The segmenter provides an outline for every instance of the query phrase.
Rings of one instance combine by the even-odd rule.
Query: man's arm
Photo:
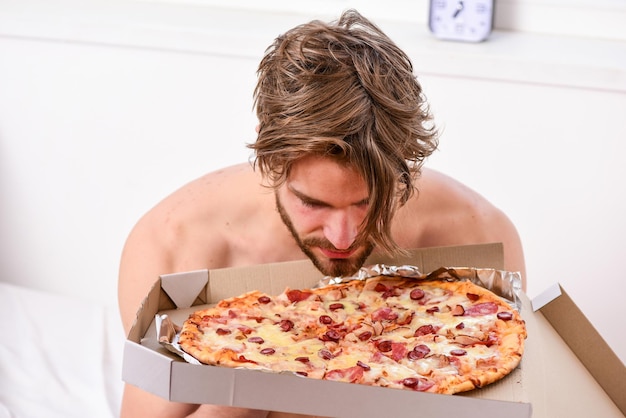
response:
[[[164,243],[164,232],[152,227],[152,223],[148,214],[137,223],[131,232],[124,246],[120,262],[118,281],[118,299],[121,318],[125,332],[128,333],[136,317],[137,310],[152,286],[162,274],[170,273],[172,268],[172,262]]]
[[[136,317],[137,310],[148,292],[160,275],[180,271],[185,271],[196,268],[197,259],[188,264],[174,260],[172,248],[185,253],[186,249],[180,236],[174,235],[180,232],[176,227],[168,229],[165,222],[156,213],[152,212],[140,220],[127,239],[121,258],[119,274],[118,295],[122,322],[126,333],[128,333]],[[265,418],[268,413],[264,411],[209,405],[200,405],[171,402],[144,391],[132,385],[125,384],[121,408],[121,418],[149,417],[158,418],[194,417],[227,418]]]
[[[198,409],[198,405],[187,404],[170,402],[159,397],[151,394],[127,383],[124,388],[120,417],[123,418],[144,417],[163,418],[188,417]]]
[[[118,285],[118,297],[122,322],[125,332],[128,333],[136,317],[137,310],[152,285],[160,275],[169,272],[169,261],[160,241],[145,218],[138,223],[129,236],[123,250],[120,265]],[[146,392],[132,385],[126,384],[124,390],[121,409],[121,418],[147,416],[156,418],[161,417],[166,418],[184,417],[188,416],[198,409],[197,405],[173,403]]]

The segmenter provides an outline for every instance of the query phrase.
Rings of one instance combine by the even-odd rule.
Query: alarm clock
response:
[[[486,40],[490,34],[493,28],[494,12],[494,6],[495,0],[429,0],[429,19],[428,19],[430,31],[438,38],[448,40],[471,42],[480,42]]]

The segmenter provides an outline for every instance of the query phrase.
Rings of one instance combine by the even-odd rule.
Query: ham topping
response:
[[[453,309],[452,307],[451,314],[454,316],[461,316],[465,314],[465,311],[462,305],[457,304]]]
[[[465,315],[470,316],[481,316],[485,315],[494,314],[498,311],[498,306],[493,302],[486,302],[473,305],[465,309]]]
[[[357,382],[362,379],[363,375],[365,369],[359,365],[344,369],[336,369],[328,371],[325,375],[325,378],[329,380],[334,380],[350,382],[352,383]]]
[[[391,308],[387,307],[383,307],[378,309],[371,314],[372,321],[391,320],[396,320],[398,317],[398,313],[394,312]]]

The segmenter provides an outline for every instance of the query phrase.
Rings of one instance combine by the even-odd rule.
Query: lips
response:
[[[354,250],[344,251],[333,250],[322,248],[320,248],[320,249],[324,255],[330,259],[345,259],[349,258],[353,255],[355,251]]]

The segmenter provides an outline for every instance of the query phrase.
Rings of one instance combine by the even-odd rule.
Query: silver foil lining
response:
[[[522,282],[520,273],[494,269],[461,267],[442,267],[427,274],[421,274],[417,266],[405,265],[398,266],[379,264],[363,267],[354,275],[346,277],[334,277],[326,276],[318,282],[318,287],[334,284],[343,283],[354,280],[364,280],[381,275],[395,277],[404,277],[422,281],[437,280],[446,280],[450,281],[467,280],[491,291],[502,298],[520,312],[522,305],[520,295],[522,288]]]
[[[174,323],[167,314],[156,314],[155,320],[158,342],[169,351],[182,357],[186,362],[197,365],[201,364],[198,360],[184,351],[183,351],[178,342],[181,328]]]

